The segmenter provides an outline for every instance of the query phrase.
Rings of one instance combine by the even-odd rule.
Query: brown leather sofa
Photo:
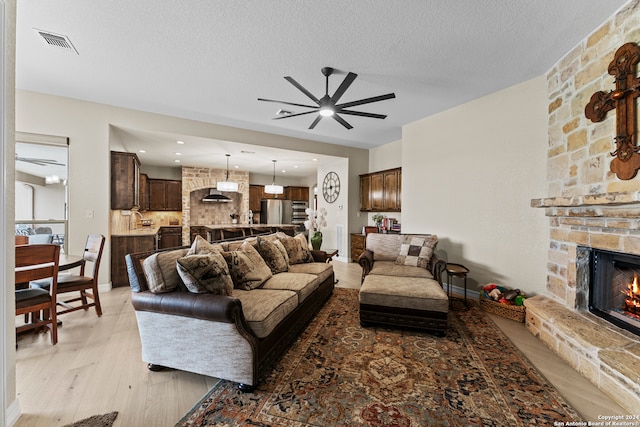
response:
[[[260,288],[249,290],[234,289],[230,296],[207,293],[192,293],[178,289],[164,293],[154,293],[150,291],[144,269],[144,260],[157,253],[157,259],[164,258],[168,267],[187,252],[188,247],[125,255],[132,294],[132,303],[135,310],[142,344],[142,358],[151,370],[169,367],[237,382],[242,391],[252,391],[260,378],[303,329],[311,318],[319,311],[333,292],[335,279],[332,265],[320,259],[305,263],[290,265],[288,271],[275,274]],[[312,252],[317,256],[323,253]]]

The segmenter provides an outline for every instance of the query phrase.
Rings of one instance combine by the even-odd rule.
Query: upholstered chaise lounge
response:
[[[413,327],[433,331],[442,336],[446,332],[449,302],[447,295],[442,286],[442,272],[447,264],[433,253],[437,244],[437,235],[403,234],[384,234],[372,233],[367,235],[366,248],[357,261],[362,267],[362,284],[359,295],[360,320],[363,325],[374,324]]]

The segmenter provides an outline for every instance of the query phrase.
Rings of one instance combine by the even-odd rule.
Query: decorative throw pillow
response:
[[[272,241],[271,241],[281,253],[285,261],[287,266],[287,270],[288,270],[289,262],[289,258],[286,249],[280,240],[276,239]]]
[[[231,295],[233,288],[233,284],[226,261],[222,255],[217,252],[206,254],[190,255],[177,260],[177,269],[179,274],[189,291],[193,293],[210,293],[222,295]]]
[[[200,235],[197,235],[195,239],[187,253],[187,255],[206,254],[217,252],[222,252],[222,249],[220,245],[214,245],[210,243]]]
[[[428,267],[438,241],[437,236],[431,235],[432,236],[418,237],[412,237],[409,243],[401,245],[400,252],[396,260],[396,264],[415,266],[424,268]]]
[[[289,258],[289,264],[291,265],[309,262],[313,262],[313,257],[308,248],[308,242],[305,235],[301,233],[294,237],[289,236],[283,233],[279,233],[278,238],[285,248]]]
[[[267,265],[258,252],[251,244],[247,244],[240,247],[238,251],[223,252],[222,254],[227,263],[234,287],[245,290],[251,290],[259,287],[272,276],[271,270]]]
[[[173,250],[155,253],[143,260],[143,270],[147,283],[148,289],[153,293],[163,293],[172,291],[177,288],[187,291],[176,269],[176,260],[186,255],[186,249]]]
[[[275,274],[288,271],[288,264],[282,253],[274,243],[258,237],[258,251],[265,262],[269,267],[272,273]]]

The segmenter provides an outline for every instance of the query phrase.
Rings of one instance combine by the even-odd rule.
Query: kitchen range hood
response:
[[[215,189],[210,189],[210,193],[202,199],[202,202],[231,202],[230,198],[224,195],[219,191]]]

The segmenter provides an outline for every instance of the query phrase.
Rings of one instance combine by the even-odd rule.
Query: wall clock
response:
[[[329,203],[333,203],[338,197],[340,192],[340,180],[338,174],[332,171],[325,176],[323,183],[323,196],[325,200]]]

